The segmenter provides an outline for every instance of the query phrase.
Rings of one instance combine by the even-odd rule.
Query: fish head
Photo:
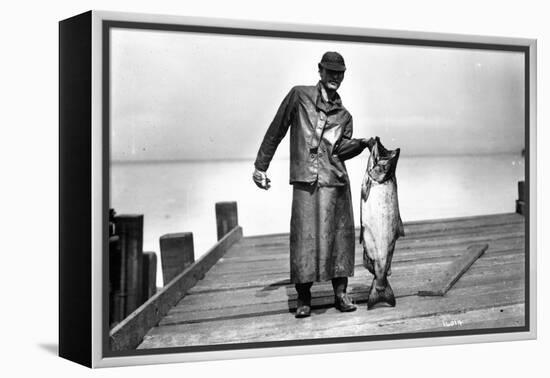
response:
[[[378,183],[382,183],[395,177],[395,172],[400,153],[400,148],[393,150],[389,150],[385,148],[378,137],[371,151],[367,167],[367,172],[370,178]]]

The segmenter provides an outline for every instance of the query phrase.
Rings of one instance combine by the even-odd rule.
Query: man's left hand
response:
[[[369,148],[369,150],[372,149],[372,148],[376,142],[375,138],[372,137],[368,139],[366,138],[362,138],[361,140],[361,144],[364,146]]]

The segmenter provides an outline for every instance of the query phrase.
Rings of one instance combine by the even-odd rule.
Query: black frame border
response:
[[[59,313],[59,356],[88,367],[92,366],[92,273],[91,264],[92,253],[91,240],[92,215],[91,211],[92,185],[91,169],[92,165],[92,92],[92,11],[84,13],[59,22],[59,110],[59,236],[59,285],[58,289],[59,299],[58,309]]]

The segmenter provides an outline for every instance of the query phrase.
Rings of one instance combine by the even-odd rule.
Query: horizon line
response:
[[[222,157],[220,158],[185,158],[163,159],[127,159],[129,160],[114,159],[109,162],[112,164],[158,164],[181,163],[194,163],[217,162],[235,162],[254,161],[256,157],[244,157],[232,158]],[[483,153],[458,153],[436,154],[438,153],[428,154],[402,155],[400,157],[432,157],[436,156],[441,157],[456,157],[460,156],[464,157],[485,156],[512,155],[516,155],[519,157],[524,157],[523,152],[511,151],[501,151],[503,152]],[[277,160],[289,160],[290,156],[278,157]]]

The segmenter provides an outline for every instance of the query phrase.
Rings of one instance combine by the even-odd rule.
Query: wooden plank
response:
[[[476,329],[514,327],[523,325],[525,320],[524,303],[499,306],[462,312],[446,313],[437,314],[430,316],[424,316],[407,318],[406,321],[401,320],[387,321],[376,324],[371,324],[367,334],[377,334],[382,331],[385,334],[396,334],[420,332],[427,332]]]
[[[495,235],[502,234],[506,232],[523,232],[525,227],[524,222],[520,223],[510,224],[509,223],[487,226],[480,226],[472,228],[458,228],[447,230],[443,232],[429,233],[419,235],[409,234],[399,239],[400,244],[408,244],[413,243],[419,240],[428,240],[436,238],[449,239],[453,236],[482,235],[485,234]],[[269,243],[247,243],[245,238],[241,242],[241,249],[239,255],[247,256],[251,253],[259,252],[258,255],[268,254],[279,249],[288,249],[289,243],[288,234],[287,237],[276,242],[270,239]],[[359,235],[356,235],[357,245],[359,240]]]
[[[220,295],[216,296],[203,296],[200,305],[193,305],[184,301],[173,309],[160,321],[159,326],[197,322],[203,322],[209,320],[263,316],[271,314],[293,312],[296,308],[296,295],[292,287],[281,288],[278,293],[274,293],[264,297],[255,297],[256,291],[244,289],[233,292],[229,300]],[[462,283],[459,288],[479,288],[485,285],[489,285],[499,282],[514,282],[517,288],[523,288],[524,271],[520,263],[499,272],[492,273],[477,272]],[[330,285],[319,285],[312,288],[312,305],[314,309],[329,308],[333,306],[333,294]],[[407,284],[406,278],[394,284],[396,296],[399,305],[401,299],[415,294],[424,282]],[[369,291],[369,286],[365,284],[350,287],[349,293],[356,304],[366,303]],[[209,302],[217,299],[219,302]]]
[[[464,228],[476,228],[486,226],[510,224],[520,224],[524,222],[524,219],[516,213],[505,213],[503,214],[488,215],[468,217],[450,218],[408,222],[404,223],[406,235],[413,235],[431,232],[446,232],[450,230]],[[264,247],[268,247],[273,244],[276,244],[282,241],[288,241],[289,233],[277,233],[279,234],[257,235],[248,235],[242,239],[245,245]],[[356,229],[356,234],[359,235],[359,229]]]
[[[242,237],[242,227],[236,227],[227,234],[198,260],[175,278],[166,286],[111,330],[109,337],[111,350],[114,351],[133,349],[139,344],[146,333],[159,322],[162,317],[183,297],[188,290],[196,284],[203,276],[230,247]]]
[[[408,222],[404,223],[406,235],[419,236],[440,233],[446,233],[450,231],[457,230],[476,229],[482,227],[491,227],[507,225],[520,225],[524,223],[524,220],[515,213],[508,213],[506,214],[477,217],[460,218],[450,219],[443,219],[432,221]]]
[[[241,288],[263,288],[263,290],[271,291],[281,286],[285,286],[290,284],[288,271],[274,273],[263,273],[246,276],[235,274],[207,274],[203,280],[195,287],[190,292],[190,294],[198,294],[202,292],[230,290]],[[392,273],[390,280],[394,280],[402,275],[409,276],[425,274],[429,275],[435,279],[453,260],[449,260],[430,263],[411,264],[411,263],[395,265],[392,268]],[[485,270],[491,270],[493,266],[516,262],[523,263],[524,257],[520,250],[511,250],[497,255],[487,256],[479,260],[476,265]],[[370,283],[372,277],[370,273],[360,265],[356,266],[354,277],[349,278],[350,282],[363,281]]]
[[[289,285],[288,272],[283,272],[278,274],[264,274],[252,276],[247,280],[235,275],[218,275],[213,276],[207,275],[204,280],[191,291],[191,294],[198,294],[202,292],[217,291],[236,289],[240,287],[251,288],[264,288],[264,290],[274,290],[279,286]],[[429,274],[435,279],[443,269],[449,265],[451,260],[443,262],[438,262],[433,264],[397,265],[392,268],[393,274],[389,277],[392,281],[403,275],[407,276],[425,274]],[[502,264],[519,263],[524,263],[524,254],[517,250],[512,250],[493,256],[486,256],[478,261],[472,269],[479,267],[481,270],[490,271]],[[371,274],[361,266],[357,266],[354,276],[350,277],[350,282],[355,281],[367,281],[372,278]]]
[[[465,254],[450,264],[450,265],[439,278],[438,280],[433,282],[426,288],[418,291],[418,296],[444,296],[453,285],[488,248],[488,244],[483,244],[481,245],[473,245],[468,248]]]
[[[423,258],[427,259],[439,256],[449,256],[458,255],[461,249],[463,250],[473,243],[488,243],[491,247],[488,253],[494,250],[493,246],[499,248],[503,248],[507,246],[525,246],[524,231],[519,232],[508,232],[504,234],[485,235],[484,237],[475,238],[471,237],[465,237],[444,241],[423,242],[419,241],[414,243],[397,242],[393,261],[410,261]],[[289,260],[289,252],[287,248],[261,255],[254,254],[242,255],[235,256],[233,249],[230,255],[226,256],[217,264],[216,269],[221,269],[232,264],[236,267],[242,264],[243,269],[250,270],[245,264],[263,264],[267,267],[273,264],[286,264]],[[355,257],[357,261],[362,261],[362,248],[357,242],[355,250]]]
[[[197,286],[192,289],[190,293],[197,293],[203,291],[222,290],[243,287],[274,287],[289,284],[289,270],[288,265],[286,267],[276,271],[249,268],[245,275],[245,271],[239,272],[230,272],[214,267]],[[478,263],[483,264],[494,261],[498,264],[498,260],[505,261],[511,256],[513,258],[524,259],[523,247],[508,249],[510,250],[493,251],[484,256]],[[412,261],[408,261],[392,263],[392,272],[395,274],[402,270],[411,270],[407,267],[422,265],[442,264],[452,262],[453,255],[447,259],[436,259]],[[362,259],[358,259],[358,264],[356,264],[355,277],[364,277],[367,273],[361,264]]]
[[[457,256],[472,244],[470,239],[464,239],[459,241],[454,241],[450,244],[429,245],[419,246],[415,248],[404,248],[400,245],[397,246],[394,255],[395,261],[428,260],[432,258],[443,257],[448,256],[452,257]],[[501,251],[513,249],[524,249],[525,243],[524,233],[522,232],[519,236],[516,234],[510,235],[506,234],[499,237],[485,239],[478,243],[482,244],[487,243],[490,247],[486,252],[487,254],[498,253]],[[361,256],[362,251],[358,251]]]
[[[280,286],[290,285],[288,269],[280,272],[262,272],[245,276],[237,274],[223,274],[219,272],[215,274],[207,274],[203,280],[189,292],[192,294],[197,294],[201,292],[229,290],[245,287],[248,288],[266,288],[266,290],[273,290]],[[447,258],[447,260],[425,263],[424,262],[418,263],[394,264],[392,267],[392,275],[390,279],[392,280],[401,275],[417,275],[421,272],[429,272],[433,277],[437,277],[443,269],[448,266],[452,260]],[[502,264],[510,262],[523,262],[524,258],[523,253],[519,250],[510,250],[497,255],[487,256],[477,263],[482,267],[486,267],[490,264]],[[357,265],[353,276],[349,280],[370,280],[372,276],[362,265]]]
[[[339,337],[369,335],[368,330],[374,329],[373,324],[381,324],[386,321],[395,321],[400,319],[406,322],[408,318],[467,311],[523,303],[524,289],[508,288],[509,284],[499,282],[493,285],[487,286],[473,292],[470,288],[452,291],[452,295],[441,297],[424,297],[410,296],[402,299],[402,303],[395,308],[383,307],[368,311],[362,307],[352,313],[343,314],[334,309],[313,310],[313,317],[305,319],[295,319],[289,314],[279,314],[258,317],[156,327],[147,334],[139,348],[150,348],[192,345],[205,345],[250,342],[307,339],[322,337]],[[382,330],[377,333],[386,332]]]
[[[516,237],[524,237],[525,232],[523,230],[519,231],[515,231],[507,230],[506,233],[483,234],[483,233],[460,236],[461,237],[448,237],[424,239],[420,239],[410,243],[404,243],[406,242],[399,243],[399,250],[404,250],[411,249],[416,250],[420,248],[440,246],[448,246],[459,245],[469,241],[470,244],[477,244],[490,243],[503,238]]]
[[[423,228],[424,227],[433,227],[437,228],[446,227],[453,224],[467,224],[470,222],[485,224],[498,223],[504,220],[510,220],[519,219],[515,213],[498,213],[500,214],[477,215],[473,216],[459,217],[444,218],[410,221],[404,223],[410,226]]]
[[[423,259],[429,259],[433,257],[444,256],[457,256],[462,253],[467,246],[471,244],[469,240],[465,239],[463,243],[455,243],[451,245],[439,244],[417,248],[403,248],[399,242],[397,243],[393,259],[394,262],[403,261],[409,261]],[[216,264],[216,268],[220,267],[236,267],[233,269],[240,269],[237,267],[241,266],[243,271],[251,271],[247,264],[252,264],[263,263],[268,266],[279,261],[277,260],[289,262],[289,248],[273,250],[268,253],[260,255],[255,254],[234,256],[232,251],[226,255]],[[514,236],[504,235],[500,238],[491,240],[490,248],[486,252],[487,254],[507,248],[519,248],[525,246],[525,240],[523,234],[520,236]],[[362,246],[357,243],[355,249],[355,255],[356,261],[361,261],[363,252]]]
[[[234,289],[230,291],[201,293],[188,295],[173,308],[169,312],[163,322],[170,317],[184,321],[188,320],[187,314],[194,313],[193,318],[200,319],[204,311],[213,314],[217,311],[220,316],[226,316],[225,311],[231,308],[243,307],[242,314],[262,312],[262,306],[273,303],[277,303],[280,311],[294,311],[296,304],[296,293],[292,284],[276,288],[248,288]],[[494,283],[498,281],[519,280],[524,278],[524,264],[518,261],[508,264],[496,265],[488,272],[486,268],[474,267],[461,280],[457,288],[475,287]],[[429,283],[430,275],[428,269],[414,276],[406,273],[392,278],[391,283],[397,298],[414,295]],[[312,288],[313,307],[333,306],[333,292],[330,283],[316,283]],[[348,292],[355,302],[360,303],[366,301],[372,280],[370,274],[368,279],[351,279],[348,288]],[[523,286],[525,282],[521,281],[517,284]]]
[[[484,224],[467,227],[457,224],[456,226],[434,230],[428,230],[421,232],[411,232],[399,240],[406,240],[427,239],[437,237],[450,237],[456,235],[477,234],[486,232],[487,233],[496,233],[500,229],[522,230],[524,227],[524,222],[519,222],[516,221],[512,222],[505,222],[496,224],[482,225]]]
[[[503,281],[514,279],[521,279],[521,286],[523,287],[525,283],[525,268],[524,259],[513,260],[508,263],[499,264],[492,262],[485,266],[480,266],[481,259],[476,263],[453,285],[453,290],[466,287],[474,287],[478,285],[482,285],[488,282],[492,282],[499,279]]]
[[[482,228],[454,235],[452,233],[423,238],[415,238],[411,236],[407,236],[398,240],[396,246],[399,250],[415,249],[432,246],[445,245],[454,245],[465,242],[476,243],[483,243],[510,237],[523,237],[525,233],[523,225],[514,225],[510,226],[498,227],[487,232]],[[226,257],[229,258],[244,256],[259,256],[272,255],[275,253],[288,253],[288,243],[269,248],[257,247],[244,247],[243,245],[230,256]],[[356,246],[360,245],[356,240]]]
[[[282,273],[278,275],[271,275],[255,276],[248,281],[242,277],[239,281],[227,282],[214,282],[210,279],[207,287],[203,283],[189,292],[189,295],[198,295],[202,293],[230,291],[244,289],[249,289],[262,290],[266,292],[274,291],[287,286],[293,287],[288,277],[288,273],[284,274]],[[349,278],[350,285],[370,285],[373,276],[365,269],[357,270],[354,276]],[[390,279],[392,283],[401,276],[421,275],[423,271],[419,269],[415,271],[407,270],[401,270],[396,269]],[[495,268],[501,265],[517,263],[524,264],[524,259],[520,256],[512,256],[501,262],[495,261]],[[440,272],[433,269],[431,275],[426,275],[425,285],[429,284],[431,277],[436,277]],[[481,271],[487,271],[488,269],[479,267]],[[327,283],[318,283],[314,286],[320,285],[329,284]],[[442,264],[440,270],[445,268]],[[430,272],[426,269],[425,272]]]
[[[496,282],[490,285],[486,285],[473,292],[468,288],[458,290],[451,296],[441,298],[408,296],[402,299],[402,304],[396,308],[382,307],[367,312],[365,305],[360,305],[356,316],[338,316],[338,311],[332,308],[328,309],[314,309],[314,314],[327,314],[327,316],[316,317],[315,323],[327,328],[334,328],[335,321],[339,320],[356,324],[363,319],[370,322],[405,319],[417,316],[424,316],[428,314],[434,314],[452,313],[458,311],[464,311],[523,302],[522,288],[518,287],[517,282]],[[253,318],[243,318],[199,323],[186,327],[182,324],[158,327],[153,333],[157,332],[166,334],[171,329],[205,329],[221,327],[238,329],[246,326],[247,322],[261,322],[268,333],[271,327],[278,328],[285,328],[285,322],[293,324],[292,317],[289,313],[282,313],[277,315],[257,316]],[[277,330],[275,329],[271,331],[275,334]],[[281,329],[281,333],[287,331]]]
[[[499,328],[499,329],[508,328],[525,327],[525,314],[517,314],[519,315],[507,316],[503,316],[502,318],[494,319],[488,319],[476,321],[468,321],[466,324],[448,327],[444,327],[428,328],[424,329],[423,332],[438,332],[456,330],[483,330]],[[471,313],[466,313],[467,316]],[[522,304],[517,306],[523,306]],[[499,308],[494,310],[500,310]]]
[[[205,310],[218,309],[222,310],[230,307],[263,305],[267,303],[276,302],[284,303],[286,307],[292,310],[296,296],[293,285],[289,284],[276,287],[234,288],[226,291],[218,291],[202,292],[198,294],[190,294],[184,298],[169,313],[186,312],[199,312]],[[517,279],[524,277],[524,262],[518,259],[508,263],[492,264],[489,271],[487,267],[473,266],[454,287],[461,287],[482,285],[500,280]],[[390,279],[397,297],[415,295],[422,288],[426,286],[434,275],[433,271],[427,268],[413,275],[406,271],[396,274]],[[358,302],[365,300],[373,277],[367,271],[361,277],[354,277],[349,280],[348,292]],[[312,295],[316,306],[331,305],[333,300],[332,288],[329,282],[315,283],[312,288]]]
[[[509,216],[501,221],[484,223],[477,221],[469,221],[465,223],[452,222],[450,223],[442,222],[442,225],[436,223],[437,227],[432,227],[432,224],[426,225],[426,227],[412,226],[405,224],[405,228],[408,232],[406,238],[416,238],[441,235],[448,235],[454,233],[466,233],[484,228],[496,228],[508,226],[511,227],[522,227],[526,220],[517,214],[513,214],[513,218]],[[276,247],[281,244],[289,244],[289,233],[284,234],[253,236],[248,236],[242,240],[244,247],[259,248],[267,248]],[[359,237],[359,230],[356,228],[356,237]]]
[[[241,258],[235,259],[222,258],[210,272],[212,274],[218,273],[228,274],[232,273],[239,274],[258,274],[261,272],[289,272],[289,252],[287,252],[265,259]],[[403,250],[397,247],[392,260],[392,266],[397,266],[401,264],[412,264],[445,261],[462,256],[470,243],[465,241],[463,244],[447,246],[434,246],[427,248],[421,248],[414,250]],[[524,246],[525,242],[523,238],[508,238],[491,242],[489,250],[485,253],[497,253],[500,251],[513,250],[517,250]],[[356,267],[362,266],[363,253],[362,248],[356,248],[355,255]]]

